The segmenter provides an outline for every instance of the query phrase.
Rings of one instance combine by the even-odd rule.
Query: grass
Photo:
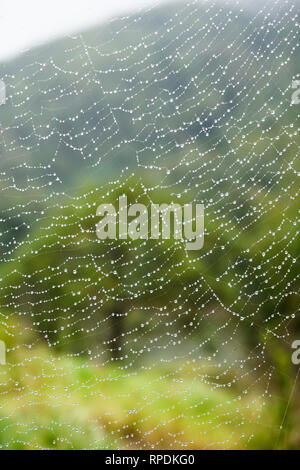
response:
[[[213,375],[207,379],[210,370],[207,364],[182,363],[130,370],[123,367],[103,367],[83,359],[51,355],[46,348],[36,347],[30,350],[20,349],[11,354],[12,361],[0,368],[0,448],[5,449],[139,449],[178,449],[273,448],[276,413],[264,405],[264,397],[246,393],[246,383],[240,394],[237,388],[225,386],[221,382],[213,384]]]

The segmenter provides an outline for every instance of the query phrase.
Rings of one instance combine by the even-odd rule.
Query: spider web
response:
[[[264,415],[275,402],[271,387],[278,374],[275,350],[290,348],[293,326],[299,316],[298,219],[299,168],[297,163],[299,108],[291,103],[292,81],[299,79],[299,19],[296,1],[270,1],[249,11],[237,3],[193,2],[165,6],[114,19],[100,28],[75,35],[27,53],[13,61],[1,65],[1,77],[6,87],[6,103],[0,106],[1,190],[1,238],[0,337],[7,345],[7,364],[0,367],[0,423],[2,431],[1,447],[50,448],[245,448],[253,446],[267,433],[274,445],[281,429]],[[97,206],[106,201],[115,203],[123,192],[132,194],[132,202],[197,202],[205,205],[205,242],[202,250],[187,254],[182,241],[97,240],[95,227]]]

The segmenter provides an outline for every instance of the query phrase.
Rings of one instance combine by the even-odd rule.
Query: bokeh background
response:
[[[298,366],[291,362],[293,340],[300,339],[299,304],[299,106],[291,103],[293,81],[299,79],[299,1],[271,1],[263,5],[232,2],[199,1],[171,3],[128,14],[39,46],[0,64],[0,77],[6,85],[7,102],[0,106],[0,232],[0,338],[7,346],[6,365],[0,365],[0,448],[7,449],[295,449],[300,447]],[[205,203],[205,242],[201,251],[185,251],[185,243],[177,240],[98,240],[96,236],[96,207],[104,202],[116,204],[119,196],[125,193],[131,203]]]

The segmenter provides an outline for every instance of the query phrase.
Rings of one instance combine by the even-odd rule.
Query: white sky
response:
[[[5,59],[20,53],[24,50],[36,45],[46,42],[53,38],[77,31],[102,22],[109,18],[139,10],[141,8],[154,6],[162,2],[162,0],[44,0],[0,0],[0,60]]]

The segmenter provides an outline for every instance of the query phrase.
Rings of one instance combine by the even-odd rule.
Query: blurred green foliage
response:
[[[186,15],[169,42],[160,37],[147,45],[147,55],[141,47],[128,56],[116,53],[150,35],[169,18],[175,6],[149,12],[135,28],[117,21],[82,35],[57,41],[0,66],[14,95],[13,107],[0,108],[2,168],[6,178],[0,181],[4,196],[0,201],[1,220],[0,313],[0,338],[6,341],[8,364],[0,369],[0,445],[5,448],[134,448],[195,448],[245,448],[298,448],[300,440],[296,419],[299,408],[299,394],[292,395],[296,371],[290,362],[290,345],[286,340],[287,330],[299,336],[299,235],[297,227],[299,212],[295,175],[299,169],[297,161],[296,108],[287,105],[288,95],[285,91],[298,69],[295,55],[282,68],[282,56],[285,52],[284,30],[276,32],[270,27],[259,40],[241,42],[235,62],[213,28],[193,46],[202,51],[198,59],[189,42],[206,24],[207,19],[200,8],[197,14]],[[183,242],[173,240],[99,241],[95,232],[97,205],[115,202],[124,192],[132,202],[197,202],[205,204],[205,244],[200,252],[187,252]],[[131,100],[131,107],[138,110],[142,121],[135,122],[125,104],[128,82],[140,90]],[[232,37],[238,37],[249,25],[249,13],[245,12],[230,26]],[[265,59],[265,45],[276,39],[278,46],[271,63]],[[149,118],[155,96],[164,110],[155,110],[155,126]],[[201,97],[213,73],[217,76],[211,94]],[[228,83],[222,69],[234,77],[239,70],[239,80]],[[253,29],[261,30],[258,20],[251,17]],[[245,57],[256,58],[245,71]],[[145,66],[135,74],[135,65],[145,61]],[[276,70],[276,75],[266,80],[267,71]],[[85,44],[92,46],[88,62]],[[171,135],[176,145],[167,151]],[[227,128],[228,116],[236,125]],[[122,63],[123,74],[116,72]],[[246,98],[237,99],[246,90]]]

